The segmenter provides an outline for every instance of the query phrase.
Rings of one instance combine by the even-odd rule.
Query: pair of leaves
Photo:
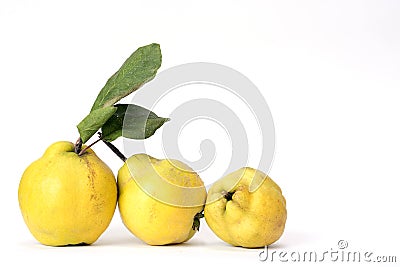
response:
[[[155,113],[143,107],[131,104],[119,104],[114,106],[118,109],[111,117],[102,127],[102,133],[103,139],[110,142],[116,139],[121,136],[128,138],[135,139],[145,139],[153,135],[157,129],[161,127],[161,126],[170,119],[166,118],[158,117]]]
[[[120,100],[138,89],[144,84],[154,78],[161,64],[162,59],[160,46],[154,43],[139,48],[126,60],[118,71],[110,77],[99,93],[91,109],[91,111],[77,126],[78,130],[83,143],[87,142],[101,127],[103,131],[103,137],[105,140],[112,141],[122,135],[122,128],[126,110],[137,110],[141,112],[140,114],[148,114],[146,121],[143,116],[140,116],[142,124],[138,124],[139,131],[144,128],[141,135],[136,132],[127,135],[128,138],[144,139],[152,135],[168,119],[160,118],[149,110],[133,105],[114,105]],[[132,123],[138,123],[138,119],[132,121]],[[127,127],[134,129],[136,125]]]

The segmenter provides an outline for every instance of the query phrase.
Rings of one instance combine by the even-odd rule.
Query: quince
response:
[[[118,206],[122,220],[126,227],[137,237],[148,244],[153,245],[161,245],[181,243],[186,241],[192,238],[199,226],[199,222],[206,198],[206,190],[200,177],[187,165],[177,160],[166,159],[160,160],[144,154],[137,154],[128,159],[118,173],[118,185],[119,193]]]
[[[84,244],[91,244],[96,241],[109,225],[115,211],[117,196],[117,188],[114,174],[105,163],[89,148],[80,156],[74,152],[74,145],[69,142],[61,141],[53,144],[46,150],[43,156],[28,167],[23,174],[19,185],[18,196],[20,208],[25,222],[34,237],[43,244],[53,246],[58,246]]]
[[[286,201],[279,186],[269,177],[261,171],[246,167],[238,170],[222,178],[213,184],[209,191],[204,212],[204,216],[208,225],[215,234],[224,241],[232,245],[250,248],[254,248],[267,246],[273,243],[279,239],[283,233],[287,216]]]

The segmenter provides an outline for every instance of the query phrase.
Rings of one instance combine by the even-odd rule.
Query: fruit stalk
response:
[[[74,150],[76,154],[78,154],[82,151],[81,150],[83,143],[81,138],[79,137],[74,146]]]
[[[117,147],[116,147],[111,143],[105,140],[102,141],[111,149],[109,150],[113,151],[124,163],[127,159],[126,157],[122,152],[121,153]]]
[[[95,141],[91,144],[87,146],[82,150],[78,153],[78,156],[82,156],[88,149],[97,143],[102,140],[102,137],[100,132],[99,134],[99,139]]]

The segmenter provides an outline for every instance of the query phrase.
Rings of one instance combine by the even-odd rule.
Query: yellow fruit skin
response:
[[[61,141],[53,144],[49,147],[41,158],[34,162],[25,170],[19,185],[18,196],[20,208],[25,222],[33,236],[44,245],[57,246],[80,244],[91,244],[96,241],[109,225],[115,211],[117,196],[117,189],[114,175],[107,165],[97,157],[93,150],[89,149],[80,157],[74,151],[74,145],[69,142]]]
[[[252,248],[263,247],[272,244],[280,238],[284,231],[287,216],[286,201],[279,186],[269,177],[260,171],[247,167],[229,174],[215,183],[209,190],[204,215],[207,223],[214,233],[220,238],[231,245]],[[224,191],[228,191],[234,193],[229,201],[223,197]]]
[[[189,167],[179,161],[173,160],[159,160],[144,154],[140,154],[130,157],[118,173],[118,184],[119,194],[118,205],[122,220],[126,227],[138,238],[150,245],[161,245],[181,243],[190,239],[196,232],[192,228],[195,215],[203,210],[206,197],[206,190],[200,177]],[[199,201],[197,205],[189,206],[191,205],[181,206],[167,204],[173,198],[174,203],[187,203],[187,198],[191,197]],[[166,187],[164,183],[166,181],[179,187]],[[185,190],[191,188],[195,189],[189,196]],[[163,182],[158,180],[161,176],[164,179]],[[163,199],[156,199],[161,194]],[[133,178],[132,173],[137,176],[142,176]],[[140,184],[134,179],[140,179]],[[144,188],[150,189],[147,192]],[[155,175],[157,179],[152,179]],[[148,169],[154,170],[154,173]]]

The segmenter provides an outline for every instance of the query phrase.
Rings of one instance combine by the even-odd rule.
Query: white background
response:
[[[336,248],[338,240],[347,240],[351,251],[372,251],[376,255],[396,255],[399,262],[398,246],[400,218],[399,214],[400,144],[400,1],[148,1],[21,1],[1,0],[0,5],[1,154],[1,254],[0,261],[3,266],[7,262],[47,266],[114,264],[137,266],[141,264],[217,265],[270,264],[257,260],[260,251],[231,247],[212,234],[203,220],[200,232],[189,243],[177,246],[151,247],[132,236],[124,227],[117,212],[108,229],[92,247],[48,248],[37,243],[29,233],[20,215],[17,198],[18,183],[24,169],[52,143],[59,140],[75,141],[78,135],[75,126],[88,112],[96,95],[107,79],[137,47],[153,42],[160,42],[163,54],[162,70],[180,64],[197,61],[214,62],[229,66],[248,76],[263,93],[273,114],[276,129],[277,149],[270,175],[282,188],[287,201],[288,219],[284,235],[271,249],[288,251],[315,251],[319,253]],[[94,149],[116,173],[122,162],[99,143]],[[188,140],[182,146],[197,152],[199,143]]]

